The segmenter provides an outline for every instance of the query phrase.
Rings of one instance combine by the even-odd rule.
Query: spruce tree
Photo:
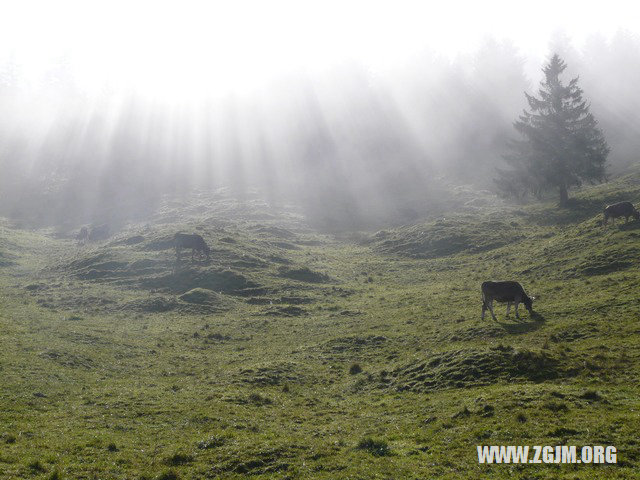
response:
[[[606,179],[606,161],[609,151],[603,132],[599,128],[595,119],[589,111],[589,104],[582,98],[583,92],[578,86],[578,78],[574,78],[565,86],[559,78],[567,66],[556,53],[543,70],[545,77],[541,83],[537,97],[524,93],[531,111],[525,111],[513,125],[523,138],[509,143],[510,153],[504,156],[509,168],[499,170],[499,177],[496,181],[500,189],[508,195],[522,196],[529,191],[539,197],[547,190],[558,191],[561,206],[568,203],[568,188],[587,182],[592,183]]]

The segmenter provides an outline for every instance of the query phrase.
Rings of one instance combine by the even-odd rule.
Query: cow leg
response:
[[[519,319],[520,319],[518,311],[519,303],[517,300],[515,303],[515,308],[516,318]]]
[[[494,313],[493,308],[493,301],[490,301],[488,305],[488,307],[491,313],[492,317],[494,321],[497,321],[497,319]]]
[[[483,300],[482,309],[481,320],[484,320],[485,314],[485,312],[487,308],[485,303]]]
[[[507,302],[507,309],[506,314],[508,317],[510,313],[511,303],[511,302]]]

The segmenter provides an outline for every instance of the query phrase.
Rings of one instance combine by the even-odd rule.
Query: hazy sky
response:
[[[511,39],[527,59],[527,72],[536,72],[547,52],[550,38],[559,31],[566,33],[578,48],[589,35],[599,32],[608,37],[619,29],[640,32],[640,8],[628,1],[593,2],[546,0],[533,2],[507,1],[299,1],[184,1],[133,0],[121,1],[22,1],[0,2],[0,61],[11,57],[18,63],[26,80],[38,79],[56,61],[63,61],[72,71],[78,85],[87,90],[102,88],[106,81],[112,86],[130,88],[166,98],[186,96],[214,95],[231,90],[239,92],[259,87],[272,78],[297,70],[322,70],[355,59],[372,70],[384,70],[410,63],[426,49],[451,58],[472,51],[487,34],[500,39]]]

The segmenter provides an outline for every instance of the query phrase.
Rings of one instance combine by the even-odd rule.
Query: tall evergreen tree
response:
[[[548,190],[556,190],[559,194],[561,205],[566,205],[568,198],[568,189],[572,186],[579,186],[584,181],[592,183],[606,179],[606,160],[609,152],[609,148],[603,134],[589,110],[589,105],[582,97],[583,92],[578,86],[578,78],[574,78],[565,86],[559,77],[567,66],[557,53],[543,69],[545,77],[540,86],[538,98],[525,93],[531,111],[525,111],[513,125],[523,138],[509,143],[510,153],[504,157],[510,168],[499,170],[499,177],[496,181],[500,189],[507,194],[519,196],[529,192],[538,196]]]

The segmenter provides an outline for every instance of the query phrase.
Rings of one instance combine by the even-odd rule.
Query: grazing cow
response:
[[[603,226],[607,224],[610,217],[615,226],[615,218],[625,217],[625,223],[628,222],[629,217],[633,216],[636,220],[640,220],[640,212],[636,210],[631,202],[625,201],[610,205],[605,208],[603,214],[604,218],[603,222]]]
[[[210,249],[201,236],[197,234],[190,234],[176,233],[174,237],[174,242],[177,258],[180,259],[180,252],[181,248],[192,248],[192,261],[196,250],[200,254],[204,253],[209,261],[210,257]]]
[[[515,303],[516,318],[520,318],[518,312],[518,308],[520,301],[524,304],[531,315],[532,311],[532,302],[535,297],[529,297],[525,292],[523,288],[518,282],[513,281],[493,282],[483,282],[481,287],[482,293],[482,320],[484,318],[487,308],[491,313],[493,319],[497,320],[493,310],[493,301],[503,302],[507,302],[507,316],[509,314],[511,303]]]

